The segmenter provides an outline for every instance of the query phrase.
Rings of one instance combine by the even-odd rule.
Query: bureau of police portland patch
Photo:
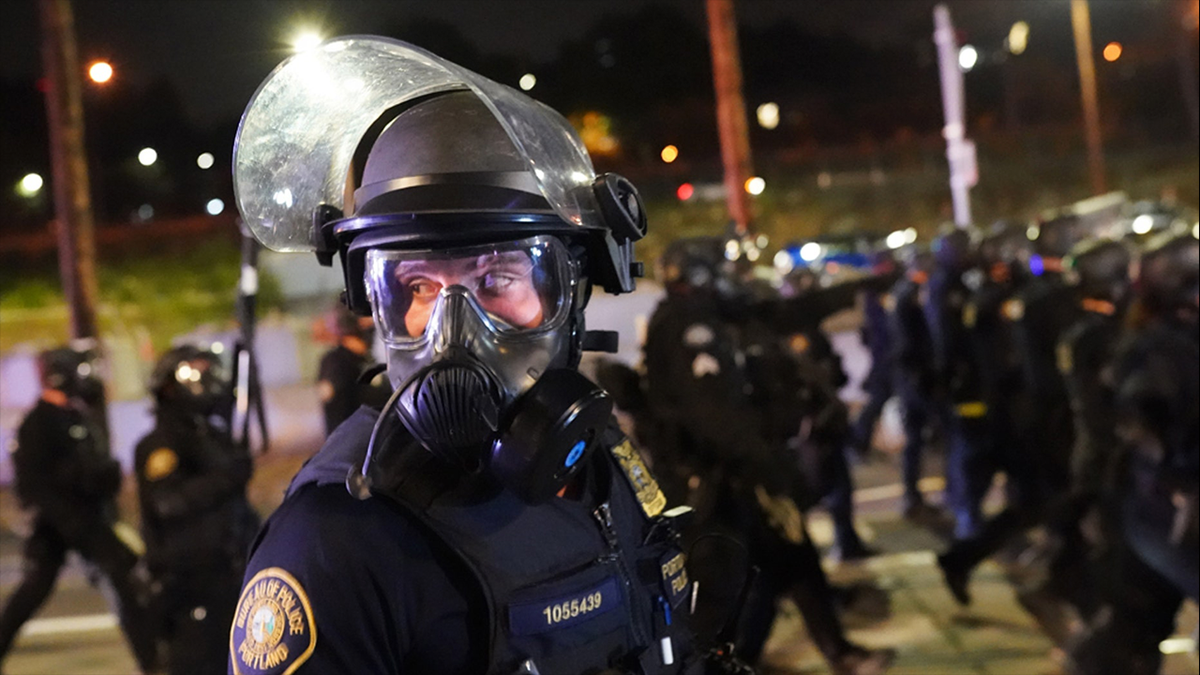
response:
[[[301,584],[289,573],[277,566],[259,572],[244,586],[231,629],[230,644],[231,659],[234,675],[290,675],[309,658],[315,648],[317,637],[310,602]]]

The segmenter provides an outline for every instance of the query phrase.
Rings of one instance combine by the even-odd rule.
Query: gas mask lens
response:
[[[394,346],[419,342],[424,338],[437,308],[451,294],[464,294],[491,331],[504,335],[529,335],[542,332],[560,324],[568,305],[573,280],[572,263],[564,245],[555,237],[541,236],[518,241],[433,251],[370,249],[366,257],[366,284],[376,321],[386,343]]]

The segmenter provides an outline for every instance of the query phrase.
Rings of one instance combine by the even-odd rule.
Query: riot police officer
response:
[[[94,418],[97,412],[86,407],[84,401],[98,399],[97,392],[102,386],[89,353],[63,347],[46,351],[37,357],[42,390],[40,398],[21,423],[13,456],[17,496],[24,506],[34,511],[33,529],[23,548],[23,577],[0,613],[0,661],[8,651],[21,627],[48,598],[69,551],[75,551],[101,571],[117,594],[119,622],[141,668],[150,672],[155,667],[155,648],[145,612],[149,585],[137,571],[138,555],[119,533],[115,498],[122,481],[120,465],[110,456],[106,440]]]
[[[696,515],[688,540],[700,540],[713,531],[740,541],[760,573],[749,589],[744,614],[736,630],[737,654],[751,662],[759,660],[782,597],[791,597],[800,609],[811,636],[835,673],[878,672],[891,660],[890,650],[867,650],[846,639],[837,607],[837,591],[828,583],[802,513],[820,497],[812,472],[802,476],[800,459],[804,416],[820,416],[813,395],[829,387],[810,388],[811,379],[828,379],[826,374],[806,376],[785,344],[788,334],[805,320],[820,322],[823,301],[805,299],[783,304],[774,299],[754,299],[740,284],[735,263],[726,259],[724,241],[718,237],[699,237],[672,241],[661,258],[659,276],[668,292],[650,318],[644,350],[646,412],[638,415],[638,438],[644,440],[655,465],[674,475],[668,483],[683,491],[675,498],[695,507]],[[703,590],[706,579],[741,578],[735,563],[716,557],[695,560],[692,569]],[[719,588],[701,596],[697,628],[704,635],[715,632],[712,606],[725,607],[731,599],[711,601],[714,595],[736,596],[736,588]],[[841,455],[841,447],[825,447],[810,450]],[[838,292],[852,304],[854,290]],[[801,302],[818,316],[801,310]]]
[[[933,352],[929,326],[924,317],[925,290],[933,264],[931,250],[914,248],[905,250],[904,273],[891,290],[892,305],[888,313],[890,332],[894,337],[892,360],[893,366],[893,388],[900,400],[905,439],[901,457],[901,468],[903,488],[903,512],[906,518],[932,522],[940,519],[940,511],[928,504],[919,489],[923,456],[926,444],[932,438],[937,427],[939,407],[935,405],[934,390]]]
[[[253,547],[230,637],[230,673],[484,673],[684,673],[697,662],[686,620],[690,585],[666,498],[636,451],[612,423],[609,396],[576,371],[582,349],[599,343],[585,329],[583,311],[592,288],[629,293],[641,271],[631,255],[646,226],[639,196],[631,184],[612,174],[596,177],[582,143],[565,119],[532,99],[406,43],[375,37],[340,38],[284,62],[263,84],[244,113],[234,156],[240,210],[260,242],[278,250],[315,250],[325,263],[341,258],[350,309],[372,314],[385,345],[393,394],[382,415],[363,407],[342,424],[295,478]]]
[[[336,344],[321,356],[318,372],[318,393],[322,404],[326,437],[341,423],[348,418],[362,405],[382,406],[390,393],[384,384],[373,381],[361,382],[366,370],[372,365],[371,350],[374,338],[374,330],[363,325],[370,323],[370,317],[359,317],[340,303],[333,311],[333,330]]]
[[[892,302],[885,292],[868,289],[861,294],[863,313],[863,325],[860,332],[862,342],[871,356],[870,368],[862,386],[868,398],[854,421],[852,432],[852,447],[860,460],[865,459],[870,451],[873,432],[886,403],[893,396],[894,345],[895,341],[887,307]],[[889,248],[871,253],[872,273],[890,273],[898,266],[895,257]]]
[[[1096,613],[1084,636],[1070,649],[1070,672],[1084,674],[1113,672],[1158,673],[1162,658],[1157,645],[1173,631],[1176,615],[1184,596],[1196,601],[1198,592],[1197,477],[1200,472],[1200,320],[1200,243],[1192,236],[1167,233],[1151,241],[1136,262],[1135,300],[1129,311],[1128,326],[1116,350],[1112,368],[1112,385],[1118,455],[1116,507],[1123,546],[1115,568],[1117,589],[1108,600],[1109,611]]]
[[[220,672],[226,664],[228,627],[232,621],[249,545],[260,524],[244,493],[253,467],[249,455],[231,441],[224,409],[229,403],[230,385],[218,355],[190,344],[169,349],[158,361],[151,376],[149,389],[155,400],[155,427],[136,445],[135,460],[146,562],[155,586],[154,615],[166,653],[165,666],[170,674]]]

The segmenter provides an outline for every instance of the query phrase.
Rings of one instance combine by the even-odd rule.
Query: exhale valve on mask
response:
[[[519,397],[501,420],[497,420],[499,389],[484,367],[466,356],[444,360],[419,371],[394,392],[373,428],[363,465],[353,468],[347,479],[348,491],[362,500],[370,496],[372,460],[390,435],[389,421],[398,419],[426,449],[444,461],[470,474],[488,470],[498,481],[528,503],[543,503],[559,492],[584,465],[611,416],[613,405],[608,394],[572,368],[547,370],[532,388]],[[439,406],[437,411],[424,410],[425,416],[412,413],[426,406]]]

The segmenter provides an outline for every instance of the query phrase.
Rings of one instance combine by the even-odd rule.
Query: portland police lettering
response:
[[[309,657],[315,647],[316,637],[309,600],[303,588],[295,578],[281,568],[269,568],[259,572],[246,584],[239,602],[231,634],[230,650],[235,675],[250,674],[290,675]]]

